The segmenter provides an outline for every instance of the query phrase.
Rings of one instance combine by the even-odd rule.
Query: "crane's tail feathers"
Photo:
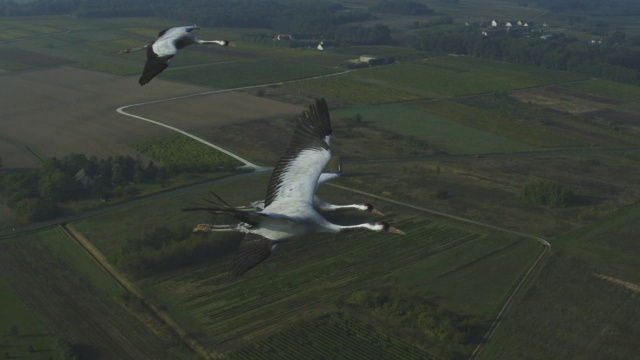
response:
[[[181,209],[184,211],[207,211],[214,214],[226,214],[235,212],[237,209],[229,204],[225,201],[218,195],[212,191],[210,192],[215,200],[204,200],[208,205],[203,206],[199,206]]]
[[[184,211],[205,211],[215,215],[229,215],[234,217],[239,220],[252,226],[255,225],[258,220],[257,213],[249,209],[236,208],[232,206],[215,193],[211,192],[214,199],[210,200],[205,200],[209,205],[186,208],[182,209]]]

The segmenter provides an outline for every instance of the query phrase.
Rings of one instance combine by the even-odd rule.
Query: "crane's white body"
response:
[[[330,137],[332,132],[328,109],[325,101],[321,98],[300,117],[289,146],[274,168],[268,186],[264,209],[260,211],[248,211],[232,207],[215,195],[220,203],[210,202],[215,206],[186,209],[187,210],[206,210],[214,214],[228,214],[241,221],[236,226],[200,224],[193,231],[239,231],[247,234],[233,265],[233,273],[240,275],[268,258],[276,242],[297,237],[309,233],[319,232],[332,233],[355,229],[366,229],[379,232],[404,233],[383,222],[358,224],[354,225],[340,225],[329,222],[314,208],[313,199],[323,170],[331,159]]]
[[[318,197],[315,193],[312,200],[313,207],[318,210],[325,212],[330,212],[340,210],[351,209],[371,212],[378,215],[384,215],[380,211],[376,210],[373,206],[367,203],[357,204],[346,204],[342,205],[332,204],[325,201]],[[336,172],[322,172],[317,182],[317,187],[326,182],[339,177],[343,173],[340,165]],[[242,207],[239,209],[262,211],[265,206],[265,200],[258,200],[250,202],[248,207]]]
[[[144,47],[147,51],[147,60],[141,76],[139,80],[140,85],[144,85],[167,68],[173,57],[177,54],[178,50],[193,44],[215,44],[223,46],[234,46],[226,40],[203,40],[196,38],[192,31],[200,28],[194,25],[192,26],[185,26],[168,28],[163,30],[158,34],[158,38]],[[126,53],[132,51],[131,49],[125,49],[121,52]]]

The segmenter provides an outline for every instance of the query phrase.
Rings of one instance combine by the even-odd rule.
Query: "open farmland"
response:
[[[572,356],[571,349],[587,349],[580,355],[605,357],[604,348],[620,358],[637,353],[638,326],[627,321],[638,317],[637,293],[633,289],[640,284],[637,256],[637,214],[619,217],[618,209],[633,206],[640,195],[637,87],[590,79],[580,75],[452,56],[426,59],[423,53],[389,47],[359,47],[324,53],[245,42],[237,48],[192,48],[147,87],[136,85],[145,53],[118,56],[117,49],[142,45],[154,37],[165,22],[158,19],[72,19],[67,22],[53,19],[0,24],[0,85],[15,90],[0,101],[0,151],[4,168],[38,167],[39,158],[76,152],[100,156],[128,155],[146,158],[130,146],[143,141],[162,142],[171,132],[113,111],[120,106],[134,104],[124,111],[181,128],[265,165],[273,164],[287,144],[295,116],[315,97],[327,96],[334,115],[335,154],[342,157],[345,174],[337,183],[378,196],[359,195],[327,185],[319,190],[322,197],[335,203],[371,201],[409,236],[392,238],[381,234],[353,233],[340,238],[319,235],[282,245],[265,264],[236,282],[227,275],[231,254],[216,254],[203,262],[133,278],[149,299],[162,304],[175,320],[213,350],[229,350],[229,357],[262,359],[338,353],[348,358],[465,358],[478,343],[519,278],[543,249],[529,238],[443,220],[415,210],[417,206],[548,238],[561,253],[552,256],[526,295],[520,296],[482,357],[501,358]],[[0,287],[8,285],[33,314],[47,306],[69,306],[53,320],[79,322],[78,317],[102,316],[113,308],[123,311],[113,299],[122,291],[90,268],[92,261],[51,230],[0,243]],[[128,240],[164,226],[189,226],[212,218],[179,211],[206,198],[208,189],[181,193],[126,207],[74,223],[117,267],[122,264]],[[358,308],[347,303],[358,294],[378,291],[382,288],[407,289],[467,320],[471,343],[451,347],[407,330],[407,324],[384,316],[385,308]],[[553,209],[522,202],[517,195],[531,178],[555,179],[573,190],[577,199],[569,208]],[[362,53],[397,57],[402,63],[282,85],[226,93],[210,89],[275,82],[338,72],[337,64]],[[210,186],[233,205],[263,198],[267,180],[265,174],[226,179]],[[85,351],[114,347],[99,356],[117,356],[139,339],[101,339],[106,332],[87,334]],[[224,36],[236,41],[247,30],[203,29],[201,37]],[[539,11],[492,0],[502,14],[533,14]],[[139,349],[142,359],[154,355],[170,342],[155,339]],[[26,338],[0,337],[0,345],[19,346],[27,356]],[[483,18],[489,10],[463,0],[472,18]],[[370,216],[350,214],[332,219],[347,222],[367,221]],[[221,238],[191,234],[187,241],[216,242]],[[117,315],[106,326],[134,320],[132,314]],[[76,338],[71,324],[68,329],[46,331]],[[392,205],[379,198],[409,202],[414,208]],[[83,294],[80,289],[94,288],[100,299]],[[41,299],[50,292],[55,295],[50,305]],[[76,331],[91,332],[83,322]],[[20,286],[31,281],[37,289]],[[17,303],[16,296],[2,300]]]
[[[57,69],[0,76],[0,87],[14,89],[0,99],[0,116],[3,120],[0,124],[0,142],[2,147],[12,152],[14,156],[3,156],[3,166],[7,168],[31,167],[37,164],[33,157],[32,151],[43,158],[78,153],[103,157],[118,155],[130,155],[135,158],[141,158],[141,154],[128,146],[132,143],[171,134],[169,130],[118,114],[113,110],[119,106],[203,92],[203,88],[166,82],[161,79],[154,79],[154,84],[141,89],[134,77],[122,77],[65,67]],[[179,103],[163,103],[135,108],[137,113],[189,130],[244,121],[262,119],[285,114],[291,115],[299,113],[300,108],[240,93],[230,93],[182,99]]]
[[[640,351],[636,336],[640,331],[640,323],[634,320],[640,318],[640,297],[637,289],[639,284],[637,234],[640,217],[640,206],[636,204],[619,211],[606,218],[566,234],[557,241],[559,252],[549,260],[549,264],[543,270],[539,278],[525,295],[521,303],[498,331],[496,341],[489,344],[482,358],[519,358],[525,356],[540,358],[554,357],[559,358],[597,358],[630,359]]]
[[[0,328],[4,330],[0,338],[0,348],[6,353],[13,357],[28,357],[30,345],[34,351],[49,353],[54,343],[54,337],[48,333],[45,327],[35,315],[31,311],[5,279],[0,270],[0,305]],[[10,334],[12,327],[16,330],[16,334]]]
[[[118,155],[130,155],[137,159],[141,155],[129,147],[129,143],[156,136],[170,134],[167,130],[138,121],[128,119],[114,112],[115,107],[134,102],[140,102],[201,91],[202,89],[190,86],[166,83],[166,86],[147,89],[140,91],[139,86],[133,77],[122,77],[65,67],[56,69],[0,75],[0,87],[13,89],[0,98],[0,116],[3,120],[0,124],[1,142],[10,144],[16,153],[15,157],[3,157],[3,166],[8,168],[33,166],[33,160],[29,159],[25,162],[20,161],[31,156],[29,149],[43,157],[64,156],[71,153],[81,153],[103,157]]]
[[[583,76],[565,72],[546,70],[538,68],[530,68],[504,63],[487,61],[465,57],[445,57],[439,58],[427,59],[420,61],[368,68],[358,73],[364,80],[387,87],[402,89],[406,91],[412,91],[427,97],[443,97],[469,95],[502,91],[506,91],[555,83],[571,81],[586,78]]]
[[[72,344],[74,348],[83,358],[100,359],[138,359],[149,357],[160,359],[179,357],[180,352],[174,353],[173,343],[151,332],[135,317],[117,302],[117,297],[123,296],[123,291],[108,274],[102,271],[89,255],[83,252],[79,245],[65,235],[58,227],[50,230],[28,235],[22,235],[0,241],[0,273],[28,307],[30,312],[43,323],[47,333],[52,334]],[[23,336],[34,336],[34,345],[40,343],[39,337],[46,336],[40,333],[32,334],[26,333],[29,328],[25,326]],[[50,346],[39,350],[52,351]]]
[[[485,330],[511,288],[542,250],[533,240],[522,240],[512,236],[501,237],[494,232],[485,232],[480,228],[468,229],[463,225],[443,222],[377,200],[377,207],[388,214],[387,219],[410,234],[399,238],[392,235],[355,232],[344,236],[316,235],[281,245],[269,260],[240,280],[234,280],[227,272],[231,256],[223,256],[202,265],[186,267],[181,270],[143,277],[137,281],[146,295],[165,306],[180,325],[197,335],[199,341],[212,349],[221,350],[239,349],[261,339],[278,333],[298,324],[312,324],[322,317],[336,313],[335,300],[362,289],[373,289],[393,282],[393,277],[398,276],[413,289],[438,290],[431,300],[474,317],[478,336]],[[166,223],[191,225],[208,220],[210,215],[180,213],[179,208],[199,203],[198,197],[206,196],[205,190],[165,198],[159,203],[143,205],[75,223],[74,227],[88,238],[110,258],[117,262],[125,234],[134,225],[143,232]],[[262,196],[266,176],[260,175],[223,183],[212,188],[232,204],[243,204]],[[489,278],[464,281],[470,269],[482,268],[489,265],[510,268],[498,283],[493,282],[491,293],[480,297],[469,297],[463,289],[481,284]],[[459,254],[466,254],[461,261],[450,263],[444,260],[431,268],[423,267],[427,258],[445,253],[454,258]],[[444,292],[444,286],[431,287],[436,282],[429,279],[444,279],[460,281],[459,293]],[[430,352],[415,340],[406,339],[392,341],[396,352],[408,343],[418,351]],[[361,197],[331,189],[330,194],[340,197],[342,202],[361,201]],[[407,334],[384,331],[377,328],[370,335],[402,339]],[[366,221],[367,215],[355,215],[340,220],[351,222]],[[280,346],[283,356],[301,356],[294,350],[284,351]],[[470,254],[468,244],[478,244]],[[469,352],[472,348],[466,347],[455,351]],[[485,271],[470,271],[479,276]]]

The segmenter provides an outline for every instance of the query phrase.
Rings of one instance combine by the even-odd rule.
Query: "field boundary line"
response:
[[[542,251],[520,280],[513,291],[509,296],[496,316],[489,329],[472,353],[469,358],[471,360],[477,358],[480,354],[485,344],[492,338],[500,324],[504,315],[511,307],[515,302],[515,298],[524,290],[525,284],[531,280],[534,272],[542,263],[543,260],[548,256],[551,251],[551,244],[545,239],[532,235],[469,219],[414,205],[355,189],[335,184],[329,183],[326,185],[367,196],[387,202],[444,217],[490,229],[513,234],[537,241],[543,245]]]
[[[151,310],[154,315],[172,329],[176,335],[196,353],[206,359],[217,359],[222,357],[217,354],[213,354],[203,345],[170,317],[168,313],[152,302],[145,297],[140,290],[112,265],[108,261],[104,255],[85,237],[70,224],[63,224],[59,226],[65,233],[68,236],[79,244],[117,283],[122,288],[140,300],[144,306]]]

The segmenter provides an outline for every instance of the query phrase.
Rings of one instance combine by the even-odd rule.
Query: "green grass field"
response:
[[[635,339],[640,329],[640,324],[630,319],[637,319],[640,315],[638,263],[638,249],[635,238],[640,216],[640,206],[636,204],[621,210],[604,219],[564,235],[553,244],[557,251],[549,260],[530,290],[526,292],[521,303],[498,331],[494,341],[490,342],[480,358],[491,359],[501,358],[505,359],[518,358],[525,355],[540,358],[551,356],[561,358],[571,357],[592,358],[629,358],[629,354],[636,354],[640,349]],[[605,276],[627,284],[618,283],[601,278]],[[635,286],[635,290],[629,288]]]
[[[10,358],[23,358],[32,359],[41,358],[48,355],[53,347],[55,341],[55,337],[50,335],[42,323],[30,310],[14,290],[0,274],[0,314],[0,348],[4,354],[9,354]],[[14,336],[12,329],[16,331]],[[30,351],[30,346],[34,351]]]
[[[169,69],[164,75],[168,79],[221,88],[229,88],[267,84],[300,79],[330,74],[337,71],[333,69],[320,66],[312,66],[299,62],[294,59],[243,61],[217,64],[198,67],[186,67]]]
[[[5,325],[3,331],[13,325],[18,326],[18,336],[0,336],[0,345],[10,354],[8,358],[30,358],[39,359],[59,356],[52,338],[61,339],[68,343],[80,357],[93,358],[121,358],[126,355],[135,357],[143,355],[158,358],[183,357],[186,351],[167,337],[157,328],[158,333],[151,332],[140,319],[149,315],[141,313],[134,317],[134,311],[142,311],[137,306],[124,303],[125,292],[107,272],[74,240],[58,227],[4,239],[0,243],[0,286],[3,290],[9,285],[13,288],[0,293],[3,311],[9,312],[1,317],[0,324]],[[30,352],[29,344],[36,351]],[[149,325],[154,322],[146,319]]]
[[[384,66],[373,67],[359,71],[358,75],[366,78],[373,82],[382,86],[399,88],[428,97],[446,97],[470,95],[506,91],[566,82],[585,78],[584,76],[564,72],[525,67],[504,63],[487,61],[466,57],[444,57]]]
[[[350,47],[323,52],[241,40],[256,29],[201,29],[201,38],[225,37],[239,44],[237,48],[188,49],[163,74],[164,79],[219,88],[263,85],[343,72],[345,60],[365,54],[396,58],[397,64],[368,68],[334,76],[289,83],[272,90],[274,99],[296,102],[323,95],[343,108],[332,110],[336,120],[361,114],[368,130],[377,128],[392,141],[420,140],[450,155],[504,153],[505,164],[486,165],[481,156],[458,160],[423,158],[394,167],[373,169],[357,162],[394,156],[392,149],[381,149],[373,134],[354,127],[352,136],[362,142],[351,168],[349,184],[391,199],[403,198],[412,203],[474,218],[481,211],[493,223],[512,228],[519,226],[553,237],[553,253],[510,310],[480,358],[625,358],[640,352],[637,341],[640,302],[634,287],[640,285],[636,235],[640,230],[640,205],[606,215],[635,198],[637,151],[629,144],[628,155],[604,166],[611,158],[582,158],[578,152],[564,154],[566,161],[554,162],[554,154],[527,162],[508,153],[545,150],[617,147],[623,135],[542,106],[514,102],[509,92],[555,85],[583,93],[622,100],[621,109],[634,113],[640,93],[637,87],[592,79],[580,75],[462,57],[428,58],[429,54],[390,46]],[[280,245],[271,258],[241,279],[233,279],[228,272],[233,255],[220,255],[205,262],[132,278],[149,298],[210,349],[227,352],[230,358],[278,359],[341,356],[350,359],[468,358],[520,279],[544,249],[532,239],[437,218],[420,211],[375,200],[392,224],[409,233],[404,237],[356,232],[341,236],[315,235]],[[116,323],[107,315],[96,321],[112,325],[118,335],[136,336],[142,328],[120,304],[124,292],[77,244],[55,228],[0,241],[0,315],[0,349],[13,358],[46,358],[54,338],[47,329],[61,322],[77,340],[94,333],[85,326],[94,309],[107,309],[103,314],[118,314]],[[28,71],[68,65],[120,75],[138,74],[144,64],[144,51],[120,56],[118,49],[147,44],[167,23],[162,19],[89,19],[45,17],[0,21],[0,71]],[[127,241],[161,227],[186,226],[212,221],[210,215],[181,212],[184,207],[199,205],[212,189],[233,205],[263,198],[268,174],[251,174],[244,177],[227,179],[198,190],[180,192],[78,221],[72,224],[104,253],[113,265],[120,266]],[[471,326],[469,344],[445,344],[424,335],[404,332],[378,308],[358,309],[337,305],[358,292],[374,292],[382,288],[409,289],[455,315],[466,316]],[[557,210],[522,205],[514,199],[525,176],[540,175],[565,179],[577,190],[579,201],[570,208]],[[477,21],[490,13],[519,18],[540,15],[540,9],[494,0],[476,4],[433,4],[443,15],[452,10]],[[203,163],[221,160],[174,137],[146,143],[157,150],[148,153],[162,161],[185,163],[183,156],[196,154]],[[142,336],[136,338],[149,354],[155,351],[184,355],[174,341],[148,341]],[[337,202],[361,202],[364,196],[334,189],[326,191]],[[372,220],[371,216],[351,214],[332,218],[346,223]],[[593,209],[599,215],[585,220],[575,215]],[[436,199],[437,190],[448,190],[454,199]],[[107,343],[106,349],[122,350],[127,346]],[[17,325],[19,336],[9,335],[10,326]],[[399,161],[407,160],[412,153],[405,151]],[[204,179],[191,176],[183,184]],[[486,190],[486,198],[472,195]],[[197,233],[183,241],[202,238]],[[424,184],[427,172],[433,184]],[[621,176],[626,181],[606,181]],[[500,212],[514,213],[511,219]],[[203,239],[217,241],[214,235]]]
[[[403,104],[386,105],[350,108],[345,110],[339,110],[335,112],[338,116],[351,117],[359,114],[367,121],[372,121],[375,126],[407,136],[426,141],[441,150],[454,154],[496,153],[503,152],[526,151],[534,149],[531,145],[486,131],[467,126],[458,122],[454,115],[447,118],[433,115],[416,107]]]
[[[179,134],[177,135],[144,141],[132,145],[132,147],[158,161],[167,168],[178,168],[192,172],[201,172],[214,171],[220,168],[229,169],[242,165],[239,161],[195,140]]]

